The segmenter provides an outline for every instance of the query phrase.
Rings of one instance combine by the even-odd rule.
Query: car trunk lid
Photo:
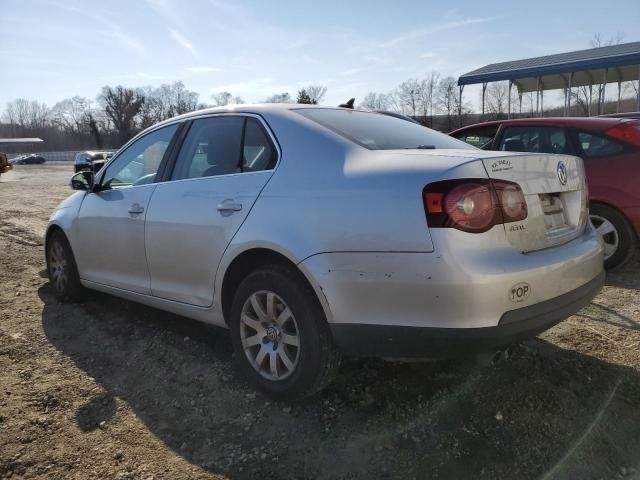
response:
[[[507,238],[512,246],[524,252],[534,251],[559,245],[568,242],[583,233],[588,218],[587,201],[587,192],[583,166],[581,158],[564,155],[523,154],[510,154],[482,159],[488,175],[491,179],[507,180],[519,184],[525,196],[528,212],[527,217],[521,221],[503,224]]]

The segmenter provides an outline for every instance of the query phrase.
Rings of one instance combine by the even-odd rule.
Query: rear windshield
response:
[[[310,119],[359,145],[372,150],[380,150],[429,148],[444,149],[476,149],[474,147],[451,137],[414,123],[387,115],[344,109],[312,109],[299,109],[295,111],[305,117]]]

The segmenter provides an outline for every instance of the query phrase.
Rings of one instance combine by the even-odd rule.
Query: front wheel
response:
[[[301,399],[312,395],[328,385],[337,373],[340,363],[340,355],[334,344],[321,307],[313,291],[294,268],[280,265],[272,265],[252,272],[242,281],[235,295],[231,311],[230,324],[232,340],[239,370],[261,389],[272,395],[292,399]]]
[[[606,269],[611,269],[626,262],[629,259],[635,248],[636,236],[635,232],[625,217],[616,209],[606,205],[600,204],[594,204],[590,206],[590,215],[591,221],[598,233],[602,236],[604,252],[604,265]]]
[[[58,300],[65,302],[77,302],[82,299],[83,289],[81,284],[77,267],[71,248],[64,234],[60,231],[56,231],[51,236],[47,243],[46,255],[47,269],[51,285]]]

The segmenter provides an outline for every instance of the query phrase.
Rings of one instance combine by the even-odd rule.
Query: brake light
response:
[[[640,146],[640,122],[631,121],[629,122],[623,122],[605,131],[608,136],[636,146]]]
[[[437,182],[427,185],[423,193],[423,198],[425,210],[429,227],[442,228],[455,228],[466,232],[479,233],[487,231],[495,225],[523,220],[527,217],[527,207],[523,192],[516,183],[498,180],[494,181],[486,179],[464,179]]]

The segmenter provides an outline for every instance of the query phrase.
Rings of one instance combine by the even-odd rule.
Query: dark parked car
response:
[[[46,162],[45,158],[39,155],[35,154],[28,154],[15,157],[9,160],[9,163],[13,165],[25,165],[38,164],[42,164]]]
[[[109,151],[86,151],[84,152],[77,153],[74,159],[74,169],[76,173],[83,170],[96,172],[96,174],[113,155],[113,152]]]
[[[586,171],[589,191],[591,221],[603,237],[605,250],[605,267],[610,268],[624,263],[632,254],[638,241],[640,227],[640,120],[612,118],[563,118],[514,119],[488,122],[469,126],[453,131],[450,135],[482,149],[576,155],[583,158]]]

